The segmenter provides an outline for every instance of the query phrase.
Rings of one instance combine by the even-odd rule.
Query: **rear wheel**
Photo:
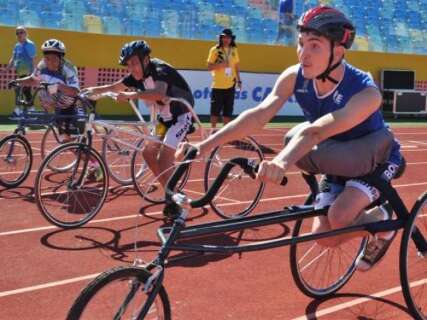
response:
[[[67,315],[67,320],[88,319],[123,319],[170,320],[171,316],[170,303],[166,291],[162,285],[160,289],[144,318],[138,318],[139,313],[147,302],[151,291],[147,294],[144,290],[144,286],[151,275],[151,273],[145,269],[132,266],[126,266],[124,267],[119,267],[103,273],[95,279],[83,290],[75,301]]]
[[[427,192],[419,198],[415,204],[403,233],[400,251],[400,272],[403,294],[407,305],[415,320],[427,320]]]
[[[108,171],[113,180],[122,185],[130,185],[133,183],[132,174],[132,160],[135,149],[135,147],[131,147],[119,142],[118,140],[122,140],[133,146],[139,145],[141,139],[129,134],[122,133],[118,131],[113,139],[107,135],[103,140],[102,155],[107,165]],[[117,140],[117,135],[122,135],[123,137],[119,136]]]
[[[165,191],[162,185],[159,181],[159,176],[167,174],[171,175],[176,166],[171,167],[164,172],[157,176],[151,171],[146,162],[143,156],[143,151],[135,151],[132,158],[132,162],[131,166],[132,170],[132,176],[136,190],[143,198],[152,203],[156,204],[160,204],[165,202]],[[187,182],[190,174],[191,166],[189,166],[187,171],[186,171],[181,179],[178,183],[178,190],[182,190],[182,189]],[[143,142],[141,142],[140,147],[142,146]]]
[[[64,137],[59,134],[57,127],[53,126],[48,126],[48,127],[44,134],[42,138],[41,145],[41,158],[44,159],[56,148],[61,145],[65,143],[73,142],[77,142],[79,136],[75,136],[64,142]],[[73,166],[73,162],[68,163],[64,163],[59,167],[50,167],[50,169],[60,172],[64,172]],[[52,165],[54,164],[49,164]]]
[[[33,160],[31,147],[26,138],[15,134],[3,138],[0,142],[0,185],[1,185],[7,188],[14,188],[19,186],[29,175],[32,165]]]
[[[290,265],[294,281],[300,290],[307,296],[318,299],[327,297],[332,295],[346,284],[356,270],[356,259],[364,249],[367,243],[367,238],[354,238],[336,247],[326,247],[322,246],[315,241],[309,241],[290,245]],[[306,218],[301,220],[296,221],[293,231],[292,237],[295,237],[311,233],[314,218]]]

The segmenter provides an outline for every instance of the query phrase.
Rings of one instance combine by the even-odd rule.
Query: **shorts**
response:
[[[57,108],[55,110],[55,115],[60,116],[54,120],[60,134],[73,135],[83,134],[84,132],[86,121],[86,115],[84,109],[79,107],[73,106],[65,109]]]
[[[359,138],[347,141],[340,141],[329,139],[322,142],[314,148],[296,163],[297,167],[306,172],[314,174],[326,174],[344,177],[355,178],[372,173],[378,165],[388,161],[394,142],[394,136],[386,127]],[[285,143],[289,140],[300,130],[306,127],[309,123],[303,123],[289,130],[285,138]]]
[[[235,93],[235,88],[234,86],[228,89],[219,89],[213,88],[211,94],[211,116],[221,116],[221,112],[224,117],[232,117],[233,113]]]
[[[155,128],[155,134],[162,140],[164,144],[173,149],[176,149],[179,143],[183,141],[186,136],[192,129],[193,125],[192,118],[192,114],[190,112],[179,115],[176,121],[171,125],[167,127],[167,124],[161,123]]]
[[[336,199],[341,192],[347,187],[352,187],[357,189],[365,194],[369,198],[369,202],[372,203],[380,198],[380,193],[378,189],[370,185],[364,181],[359,179],[350,179],[342,183],[325,181],[324,177],[320,185],[320,192],[316,196],[314,204],[315,209],[321,209],[331,205]]]

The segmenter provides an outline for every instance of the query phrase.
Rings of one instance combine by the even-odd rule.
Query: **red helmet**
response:
[[[341,45],[348,49],[350,48],[354,40],[356,33],[355,28],[349,19],[341,12],[333,8],[326,6],[318,6],[303,13],[298,22],[297,28],[300,32],[309,31],[314,31],[331,40],[332,41]]]

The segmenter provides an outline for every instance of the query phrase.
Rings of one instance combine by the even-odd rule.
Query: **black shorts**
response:
[[[235,90],[234,86],[228,89],[212,89],[211,98],[211,116],[221,116],[221,112],[224,117],[232,117],[233,113],[234,102]]]
[[[60,134],[75,135],[83,133],[85,128],[86,118],[84,109],[77,107],[73,106],[65,109],[57,108],[55,110],[55,114],[59,117],[55,121],[57,127]]]

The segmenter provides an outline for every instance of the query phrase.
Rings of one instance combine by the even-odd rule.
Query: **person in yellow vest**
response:
[[[231,29],[224,29],[219,36],[218,44],[210,49],[207,61],[208,65],[208,70],[211,71],[212,77],[211,108],[211,122],[212,130],[215,130],[219,118],[222,114],[224,124],[230,123],[233,113],[234,99],[236,87],[241,90],[242,82],[240,77],[239,62],[239,57],[234,35],[233,34]]]

